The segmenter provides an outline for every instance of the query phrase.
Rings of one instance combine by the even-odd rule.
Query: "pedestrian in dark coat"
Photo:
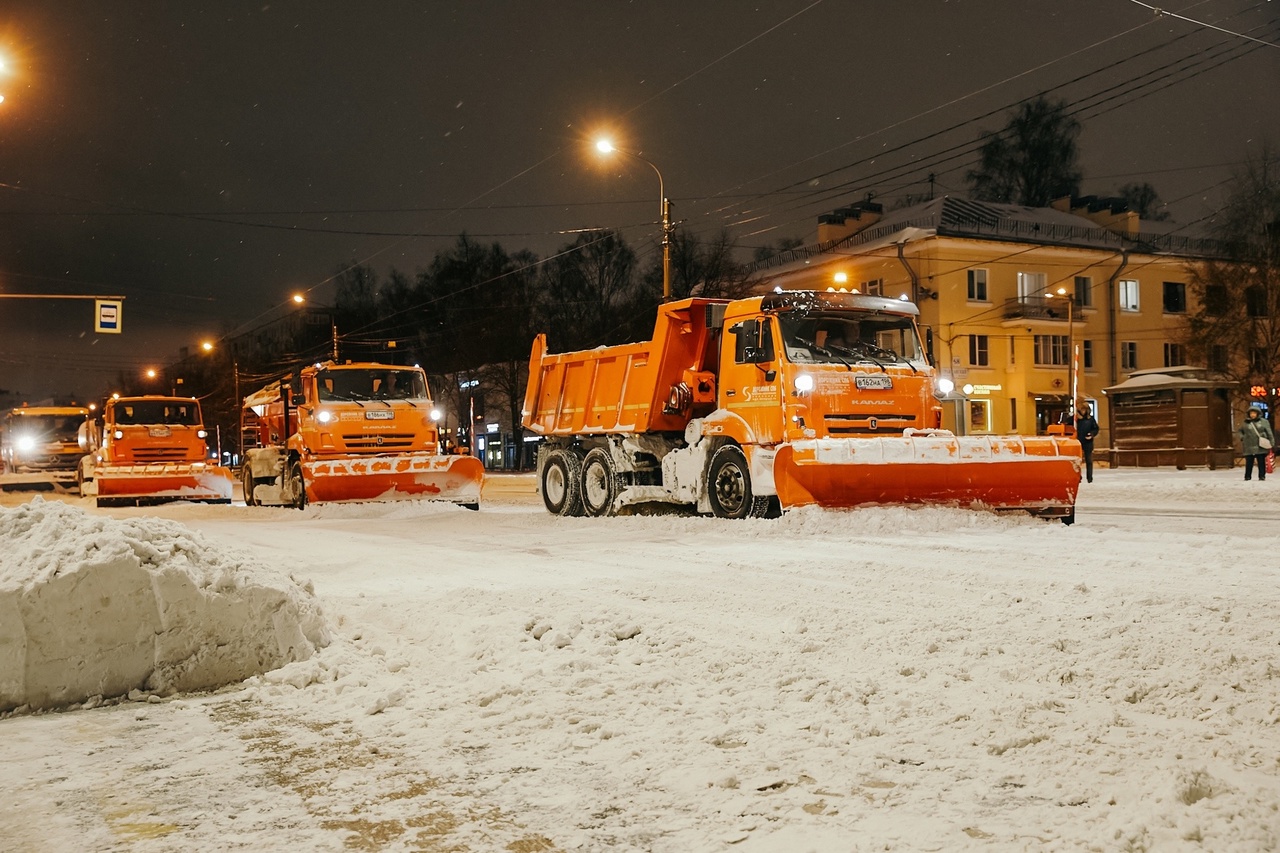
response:
[[[1257,406],[1249,408],[1244,422],[1239,429],[1243,455],[1245,460],[1245,481],[1251,480],[1255,463],[1258,469],[1258,480],[1266,480],[1266,456],[1274,448],[1275,438],[1270,422],[1261,417],[1261,411]]]
[[[1074,425],[1077,440],[1081,443],[1082,453],[1086,468],[1086,480],[1091,483],[1093,476],[1093,457],[1094,441],[1099,431],[1098,421],[1093,417],[1090,406],[1085,405],[1077,411]]]

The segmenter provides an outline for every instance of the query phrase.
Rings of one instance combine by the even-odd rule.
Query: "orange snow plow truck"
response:
[[[302,507],[311,502],[429,499],[448,501],[478,510],[483,476],[483,465],[476,457],[442,454],[437,423],[441,416],[430,398],[425,372],[421,368],[370,363],[337,364],[330,361],[305,368],[246,397],[244,403],[246,446],[241,474],[246,504]]]
[[[853,293],[793,291],[732,301],[692,298],[660,306],[653,341],[548,355],[543,334],[534,339],[523,417],[524,427],[546,438],[538,452],[538,488],[548,511],[560,515],[608,516],[631,504],[662,502],[694,506],[700,513],[729,518],[775,515],[788,508],[809,505],[840,508],[893,504],[931,504],[1021,511],[1073,521],[1082,452],[1078,442],[1067,437],[957,436],[941,429],[941,407],[935,393],[936,376],[920,340],[915,304]]]
[[[81,477],[81,495],[95,495],[98,506],[151,504],[172,501],[230,503],[235,481],[230,471],[209,459],[207,437],[199,403],[195,398],[148,396],[115,398],[107,401],[103,410],[101,445],[81,470],[92,475]]]

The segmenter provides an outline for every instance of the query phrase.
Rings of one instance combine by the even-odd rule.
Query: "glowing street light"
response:
[[[211,352],[214,348],[214,344],[209,341],[205,341],[200,344],[202,350],[207,353],[207,352]]]
[[[615,151],[628,155],[649,165],[657,175],[659,180],[660,211],[662,227],[663,267],[663,300],[668,300],[671,294],[670,281],[670,239],[673,228],[670,217],[670,203],[665,194],[664,181],[661,172],[653,162],[634,152],[623,149],[617,148],[607,139],[602,138],[596,142],[596,148],[602,154],[610,154]]]

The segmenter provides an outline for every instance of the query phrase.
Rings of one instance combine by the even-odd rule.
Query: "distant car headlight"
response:
[[[937,380],[937,388],[941,395],[945,396],[951,393],[954,389],[954,383],[949,379],[944,377]]]
[[[812,375],[806,374],[801,374],[795,378],[794,385],[795,390],[798,395],[803,395],[813,390],[814,382]]]
[[[16,445],[17,450],[24,452],[28,452],[34,450],[36,447],[36,441],[34,437],[28,435],[24,435],[17,438]]]
[[[322,410],[317,413],[317,420],[323,424],[328,424],[333,420],[333,416],[331,412],[327,410]]]
[[[443,413],[438,409],[433,408],[430,412],[430,417],[432,421],[439,422],[443,417]]]

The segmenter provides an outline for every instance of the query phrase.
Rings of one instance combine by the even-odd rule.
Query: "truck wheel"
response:
[[[302,510],[306,505],[305,482],[300,460],[294,460],[290,465],[288,470],[289,486],[288,492],[292,499],[292,506]]]
[[[541,491],[546,509],[554,515],[567,516],[577,516],[582,514],[581,481],[582,457],[571,450],[555,450],[548,454],[541,473]]]
[[[721,518],[738,519],[749,517],[764,517],[768,512],[770,502],[768,496],[753,496],[749,467],[741,449],[737,445],[727,444],[716,451],[711,460],[708,476],[709,500],[714,515]]]
[[[606,448],[597,447],[586,454],[582,466],[582,477],[581,500],[585,514],[592,517],[600,517],[614,514],[614,502],[619,492],[619,486],[612,457]]]
[[[255,506],[254,494],[255,482],[253,475],[251,466],[247,463],[242,466],[241,476],[241,480],[244,502],[246,506]]]

